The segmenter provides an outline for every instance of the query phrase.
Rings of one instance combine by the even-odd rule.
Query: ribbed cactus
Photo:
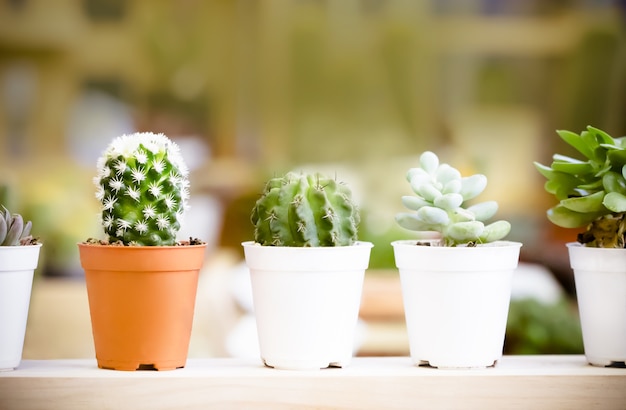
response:
[[[405,229],[417,231],[436,231],[441,233],[444,246],[455,246],[461,244],[469,244],[473,245],[491,242],[501,239],[509,233],[511,227],[509,222],[501,220],[485,225],[485,221],[493,217],[498,209],[498,204],[493,200],[466,206],[466,201],[473,199],[483,192],[487,184],[487,177],[481,174],[477,174],[467,177],[462,177],[459,171],[447,164],[440,164],[437,155],[427,150],[420,157],[420,166],[409,170],[406,177],[415,195],[402,197],[402,201],[405,207],[416,212],[406,213],[398,213],[395,218],[399,225]]]
[[[23,217],[19,214],[12,214],[6,207],[2,206],[3,211],[0,211],[0,246],[13,246],[33,244],[37,242],[30,235],[32,225],[31,221],[24,223]]]
[[[345,184],[319,174],[301,174],[290,172],[284,176],[270,179],[267,183],[261,197],[257,201],[252,211],[251,220],[255,227],[255,241],[262,245],[299,247],[342,246],[352,245],[357,239],[357,230],[360,219],[358,207],[352,202],[351,191]]]
[[[113,140],[97,163],[98,173],[94,180],[97,189],[96,196],[102,205],[102,225],[110,243],[120,241],[127,245],[154,246],[170,246],[176,244],[176,235],[180,227],[180,219],[185,209],[189,193],[188,171],[177,145],[162,134],[144,133],[135,133],[130,135],[123,135]]]

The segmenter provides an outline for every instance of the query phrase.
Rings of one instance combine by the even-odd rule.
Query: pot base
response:
[[[318,370],[328,368],[341,368],[346,367],[343,362],[334,362],[311,360],[297,360],[281,359],[270,361],[262,359],[263,363],[266,367],[283,370]]]
[[[13,371],[17,369],[17,367],[0,367],[0,372],[6,372]]]
[[[596,367],[624,368],[626,368],[626,361],[622,360],[612,360],[607,358],[595,357],[591,357],[586,354],[586,359],[589,364]]]
[[[485,363],[466,365],[456,365],[438,364],[436,363],[432,364],[427,360],[422,360],[417,363],[416,362],[416,366],[421,367],[428,367],[440,369],[483,369],[488,368],[495,367],[498,361],[497,359],[490,363]]]
[[[185,367],[185,362],[181,363],[179,360],[167,361],[163,361],[156,363],[152,363],[148,364],[137,361],[127,361],[105,360],[98,360],[98,367],[102,369],[124,371],[138,371],[151,370],[162,371],[173,370]]]

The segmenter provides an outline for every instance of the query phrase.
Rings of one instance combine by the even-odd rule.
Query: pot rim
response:
[[[206,257],[207,243],[199,245],[171,246],[117,246],[94,244],[78,244],[79,256],[81,266],[85,272],[92,270],[100,271],[104,270],[121,272],[128,271],[150,271],[161,272],[199,269]]]
[[[591,247],[585,246],[582,244],[578,242],[569,242],[564,245],[568,248],[584,249],[588,249],[591,251],[589,252],[594,252],[617,251],[617,252],[626,250],[626,248],[609,248]]]
[[[245,241],[240,244],[244,247],[254,248],[275,249],[286,249],[293,250],[293,252],[319,252],[326,251],[332,249],[347,249],[356,247],[369,248],[373,248],[374,246],[373,242],[361,241],[356,241],[353,245],[339,246],[326,246],[308,247],[286,246],[278,246],[262,245],[252,240],[250,241]]]
[[[481,244],[476,245],[478,246],[473,247],[469,247],[465,245],[461,245],[453,247],[445,246],[425,246],[420,248],[443,250],[446,249],[459,249],[457,250],[467,249],[469,250],[485,248],[508,247],[522,247],[524,243],[516,241],[511,241],[502,240]],[[438,241],[437,239],[427,240],[422,240],[417,238],[415,239],[410,239],[396,240],[391,242],[392,246],[410,247],[415,246],[417,242],[426,242],[430,243]]]
[[[0,251],[3,250],[12,250],[28,248],[40,247],[44,244],[42,243],[36,243],[38,244],[24,245],[4,246],[0,246]]]
[[[143,250],[156,249],[184,248],[191,248],[206,247],[207,243],[200,244],[196,245],[181,245],[159,246],[148,246],[144,245],[138,246],[117,245],[107,244],[92,244],[83,242],[79,242],[76,244],[80,247],[106,248],[124,249],[131,250],[135,250],[139,249]]]

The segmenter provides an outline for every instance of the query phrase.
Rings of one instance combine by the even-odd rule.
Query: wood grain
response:
[[[203,409],[207,408],[280,409],[294,408],[375,409],[427,408],[432,409],[448,408],[479,409],[505,408],[510,409],[626,409],[626,369],[593,367],[587,364],[583,356],[558,356],[507,356],[494,368],[466,370],[443,370],[413,366],[408,357],[357,357],[348,368],[313,371],[282,371],[263,367],[258,360],[232,359],[190,359],[184,369],[161,372],[152,371],[124,372],[97,369],[95,360],[25,360],[17,371],[0,373],[0,410],[25,409]]]

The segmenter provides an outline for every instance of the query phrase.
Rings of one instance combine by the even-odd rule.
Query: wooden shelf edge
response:
[[[626,401],[626,369],[593,367],[587,364],[582,355],[548,355],[544,356],[506,356],[492,369],[447,370],[413,366],[408,357],[356,357],[348,368],[313,371],[283,371],[263,367],[257,359],[189,359],[185,369],[161,372],[151,371],[125,372],[98,369],[95,360],[25,360],[16,371],[0,373],[0,409],[125,409],[206,408],[211,405],[220,408],[338,408],[381,409],[426,407],[483,408],[505,407],[510,408],[624,408]]]

